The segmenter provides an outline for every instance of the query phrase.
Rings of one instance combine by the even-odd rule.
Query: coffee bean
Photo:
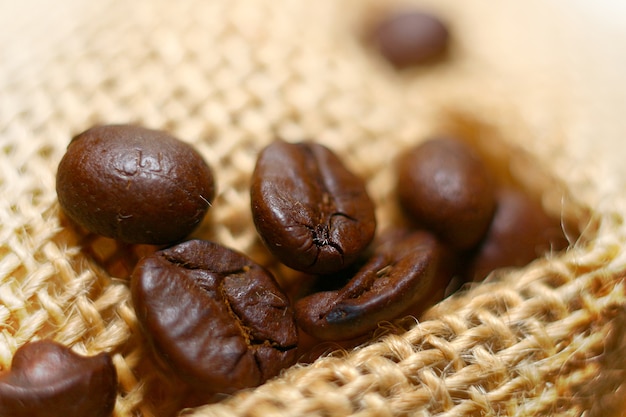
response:
[[[72,139],[58,167],[56,187],[59,203],[68,217],[91,232],[120,240],[127,243],[170,244],[183,239],[197,227],[209,208],[215,192],[212,171],[199,154],[189,145],[163,132],[130,125],[108,125],[91,128]]]
[[[415,10],[392,13],[377,24],[371,35],[372,42],[382,56],[399,69],[428,63],[444,56],[448,48],[450,34],[446,24],[438,17],[433,14]]]
[[[497,194],[497,210],[487,234],[467,268],[467,279],[477,281],[484,279],[492,270],[505,267],[520,267],[549,252],[564,250],[569,244],[563,232],[560,219],[549,216],[545,211],[540,203],[521,189],[507,187],[499,190]]]
[[[451,278],[451,252],[440,243],[431,233],[424,231],[396,232],[384,238],[384,242],[376,249],[369,260],[344,287],[338,290],[318,292],[302,298],[295,303],[296,320],[298,324],[306,333],[323,340],[345,340],[355,338],[375,329],[379,322],[398,318],[405,312],[421,311],[434,304],[443,297],[443,293]]]
[[[254,223],[261,238],[272,253],[284,264],[294,269],[310,273],[331,273],[349,266],[368,245],[374,236],[376,225],[374,206],[361,179],[347,169],[338,157],[328,148],[312,142],[290,143],[276,140],[260,153],[253,175],[251,189],[251,201]]]
[[[103,353],[89,357],[77,354],[65,346],[49,340],[42,340],[27,343],[18,349],[13,357],[10,370],[0,375],[0,415],[4,417],[31,417],[35,416],[58,417],[107,417],[111,415],[114,407],[117,393],[117,373],[109,353]]]
[[[471,248],[482,239],[488,228],[495,210],[495,185],[490,173],[481,159],[468,145],[451,138],[435,138],[427,141],[406,151],[399,157],[397,176],[397,186],[400,202],[412,219],[422,226],[437,233],[443,240],[455,248],[463,250]]]
[[[158,356],[195,390],[208,397],[216,393],[230,393],[243,388],[254,387],[275,376],[284,368],[293,364],[296,360],[297,332],[291,307],[271,274],[244,255],[213,242],[197,240],[191,240],[158,252],[141,260],[131,275],[131,294],[138,319]]]

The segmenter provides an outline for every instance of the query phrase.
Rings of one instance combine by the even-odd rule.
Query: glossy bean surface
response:
[[[451,278],[450,269],[451,253],[430,233],[423,231],[415,231],[408,233],[394,233],[386,238],[369,259],[346,285],[337,290],[316,292],[297,301],[295,307],[297,324],[307,333],[322,340],[346,340],[360,336],[372,330],[382,321],[395,319],[405,312],[422,310],[439,301]]]
[[[158,252],[140,261],[131,276],[131,295],[138,319],[157,355],[196,391],[207,396],[217,393],[231,393],[240,389],[254,387],[275,376],[284,368],[293,364],[296,358],[297,334],[292,310],[286,297],[279,288],[273,276],[246,256],[216,243],[202,240],[191,240]]]
[[[164,132],[131,125],[106,125],[91,128],[73,138],[59,164],[56,179],[56,187],[59,203],[67,216],[91,232],[128,243],[155,244],[169,244],[182,240],[200,224],[208,210],[214,197],[215,191],[213,172],[198,152],[188,144]]]
[[[374,206],[368,194],[363,180],[350,171],[330,149],[312,142],[289,143],[284,141],[275,141],[260,152],[253,175],[251,187],[251,205],[254,222],[259,234],[270,251],[284,264],[294,269],[310,273],[331,273],[349,266],[368,245],[374,236],[376,225]]]
[[[109,353],[103,353],[93,356],[79,355],[64,345],[48,340],[41,340],[27,343],[18,349],[13,358],[10,370],[0,374],[0,415],[4,417],[31,417],[35,416],[58,417],[109,417],[112,413],[115,404],[117,392],[117,373]]]

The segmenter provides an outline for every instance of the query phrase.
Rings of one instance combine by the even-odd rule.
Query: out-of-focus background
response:
[[[626,164],[622,164],[621,153],[612,151],[620,147],[626,134],[626,124],[620,116],[626,107],[626,85],[623,81],[626,68],[626,3],[619,0],[555,0],[549,1],[532,0],[524,2],[504,1],[486,5],[481,2],[475,6],[449,5],[442,6],[433,1],[412,2],[420,6],[426,5],[436,10],[450,8],[463,9],[461,13],[467,15],[474,33],[458,33],[459,37],[466,40],[473,54],[491,65],[491,70],[512,83],[528,84],[528,94],[560,94],[577,112],[568,123],[568,134],[573,140],[578,141],[576,155],[583,163],[587,158],[603,153],[599,161],[593,162],[608,170],[614,170],[616,181],[626,176]],[[72,39],[81,34],[76,28],[89,28],[90,19],[100,26],[107,15],[107,9],[120,7],[120,1],[85,2],[77,0],[52,1],[46,0],[25,0],[18,2],[0,1],[0,83],[4,89],[14,81],[37,78],[37,73],[46,70],[57,53],[59,43],[64,43],[64,50],[72,50]],[[0,94],[0,121],[9,120],[14,109],[8,94]],[[142,25],[142,16],[128,15],[128,22],[116,22],[122,25],[132,24],[132,18]],[[478,24],[486,6],[490,10],[483,26]],[[472,47],[471,42],[481,43],[481,48]],[[551,107],[551,111],[557,113],[563,109]],[[76,47],[80,48],[81,42],[76,40]],[[558,83],[566,89],[555,88]],[[394,2],[376,2],[390,5]],[[576,119],[581,120],[581,125],[577,125]],[[94,36],[88,32],[84,36]]]

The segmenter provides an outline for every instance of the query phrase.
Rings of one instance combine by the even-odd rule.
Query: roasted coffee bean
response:
[[[568,245],[568,240],[564,234],[560,219],[549,216],[538,201],[522,190],[516,188],[506,187],[499,190],[497,194],[497,210],[487,234],[467,268],[467,274],[468,280],[481,281],[493,270],[505,267],[520,267],[549,252],[564,250]]]
[[[59,202],[63,210],[68,217],[91,232],[129,243],[160,244],[170,244],[183,239],[199,225],[209,208],[215,192],[213,173],[199,154],[189,145],[163,132],[130,125],[107,125],[92,128],[74,137],[70,143],[58,167],[56,188]]]
[[[260,153],[253,175],[251,187],[251,204],[254,223],[261,238],[272,253],[282,262],[291,268],[309,273],[331,273],[349,266],[368,245],[374,236],[376,225],[374,206],[368,194],[363,180],[348,170],[337,156],[328,148],[312,142],[290,143],[278,140],[272,143]]]
[[[435,138],[427,141],[404,152],[399,159],[397,175],[399,200],[409,216],[422,226],[435,232],[446,242],[455,248],[463,250],[471,248],[481,240],[487,231],[495,210],[495,185],[490,173],[477,153],[469,146],[456,139],[448,138]]]
[[[363,335],[376,328],[379,322],[399,318],[403,313],[422,310],[434,304],[443,297],[443,293],[451,278],[451,252],[438,241],[434,235],[425,231],[415,231],[410,233],[402,232],[394,233],[384,239],[368,261],[345,286],[338,290],[319,292],[306,296],[295,303],[296,322],[306,333],[323,340],[347,340]]]
[[[440,18],[433,14],[421,11],[413,10],[392,13],[376,25],[371,36],[372,42],[382,56],[398,69],[429,63],[445,56],[450,42],[450,33],[447,26]]]
[[[0,415],[4,417],[31,417],[35,416],[58,417],[107,417],[111,415],[114,407],[117,393],[117,373],[109,353],[103,353],[90,357],[79,355],[67,347],[49,340],[28,342],[18,349],[13,358],[10,370],[0,375]]]
[[[191,240],[158,252],[141,260],[131,275],[131,294],[138,319],[157,355],[192,388],[207,398],[216,393],[231,393],[240,389],[257,386],[294,363],[296,359],[297,333],[292,310],[286,296],[282,293],[272,275],[243,254],[209,241]]]

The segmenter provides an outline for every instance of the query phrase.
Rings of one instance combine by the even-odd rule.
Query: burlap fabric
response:
[[[603,416],[620,411],[624,373],[625,231],[620,158],[623,117],[616,109],[625,57],[616,43],[626,35],[570,8],[565,2],[415,2],[438,13],[453,25],[454,44],[448,62],[399,74],[391,69],[361,41],[362,26],[396,3],[371,0],[283,0],[139,1],[103,0],[98,2],[29,0],[0,4],[0,367],[6,370],[16,349],[30,339],[53,338],[82,353],[112,352],[119,376],[119,392],[114,416],[168,416],[180,406],[181,388],[157,369],[147,354],[129,299],[128,275],[136,259],[155,248],[123,246],[74,228],[60,213],[55,192],[55,169],[71,136],[95,124],[129,122],[166,130],[195,146],[215,169],[219,192],[209,216],[195,235],[243,251],[288,279],[285,269],[275,265],[259,242],[249,212],[248,181],[259,149],[277,136],[290,140],[312,138],[333,148],[353,170],[367,180],[381,230],[397,221],[393,161],[398,152],[435,132],[456,132],[476,143],[502,175],[541,195],[547,209],[583,232],[580,238],[569,228],[572,246],[564,253],[550,254],[525,268],[494,274],[488,281],[438,305],[423,318],[404,320],[405,332],[382,325],[380,338],[353,351],[332,354],[308,366],[296,366],[263,386],[207,406],[187,409],[186,416],[541,416]],[[594,65],[610,54],[616,62]]]

